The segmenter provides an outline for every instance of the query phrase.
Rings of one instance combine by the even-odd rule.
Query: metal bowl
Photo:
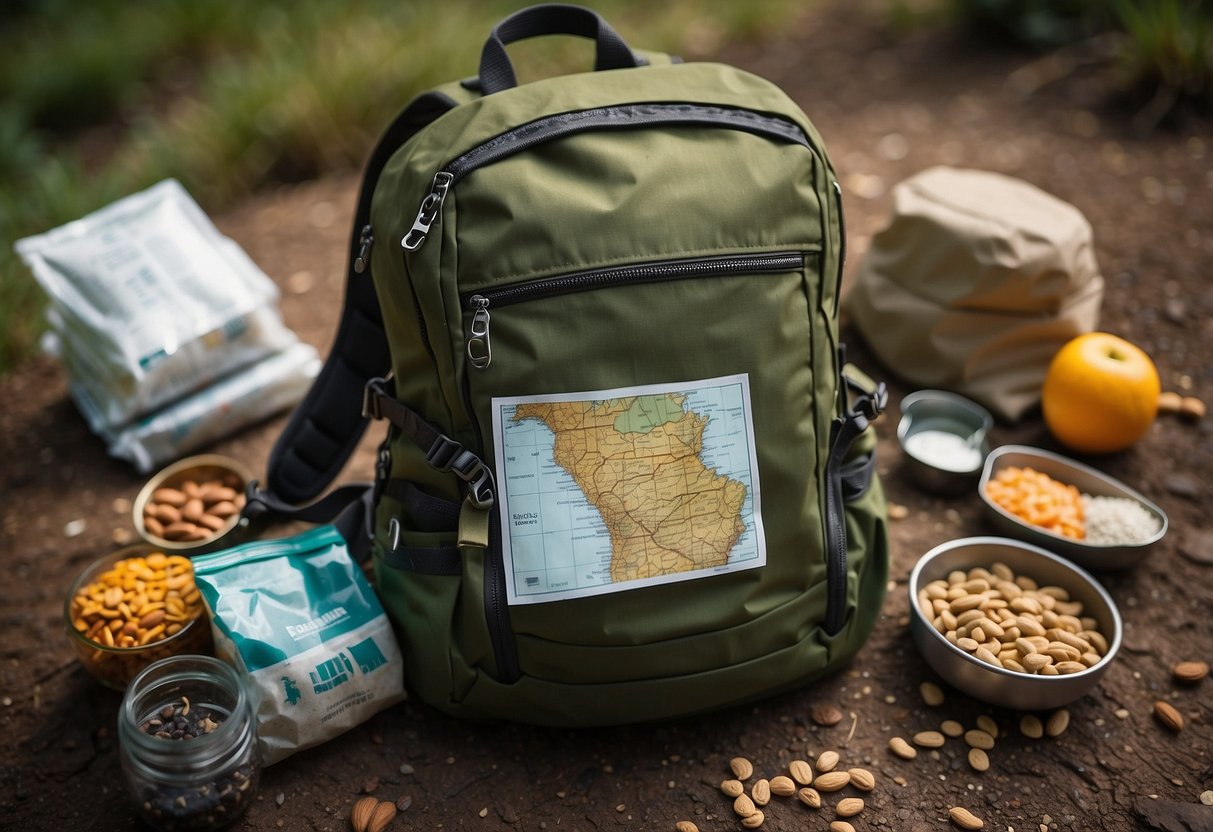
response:
[[[1123,570],[1140,563],[1146,550],[1166,534],[1169,521],[1164,511],[1142,495],[1119,481],[1095,469],[1059,455],[1029,446],[1008,445],[997,448],[988,455],[978,486],[979,494],[986,507],[988,516],[999,531],[1046,548],[1090,570],[1099,571]],[[1041,527],[1030,524],[997,505],[986,493],[986,484],[1004,468],[1013,467],[1031,467],[1063,483],[1074,485],[1080,492],[1094,496],[1120,497],[1135,500],[1160,520],[1159,531],[1149,538],[1136,544],[1099,545],[1061,536]]]
[[[900,403],[901,417],[897,431],[898,440],[904,454],[908,471],[919,486],[934,493],[952,495],[970,492],[980,476],[983,461],[989,450],[986,435],[993,424],[993,419],[989,412],[971,400],[949,392],[937,390],[920,390],[906,396]],[[958,437],[963,441],[978,435],[977,452],[971,466],[946,467],[917,456],[912,448],[912,437],[925,431],[938,431]]]
[[[179,489],[182,483],[188,480],[198,483],[213,481],[223,482],[236,492],[238,507],[243,505],[244,492],[252,476],[244,466],[230,458],[213,454],[204,454],[183,459],[166,467],[149,479],[137,496],[132,507],[133,521],[140,536],[154,546],[164,551],[192,556],[229,547],[243,541],[247,534],[247,525],[241,523],[239,512],[230,516],[223,525],[204,540],[174,540],[159,536],[149,529],[145,521],[145,509],[157,490],[165,487]]]
[[[1117,655],[1122,641],[1122,621],[1114,601],[1089,573],[1044,549],[1014,540],[995,537],[975,537],[956,540],[935,547],[919,560],[910,576],[911,633],[917,647],[931,668],[948,683],[971,696],[994,705],[1021,710],[1044,710],[1059,707],[1082,697],[1093,689]],[[950,572],[980,566],[988,569],[994,562],[1002,562],[1017,574],[1029,576],[1042,585],[1065,587],[1073,600],[1082,602],[1085,614],[1095,619],[1110,648],[1098,663],[1084,671],[1068,675],[1045,676],[1022,673],[987,664],[949,641],[926,619],[917,602],[918,590],[937,579],[946,579]]]

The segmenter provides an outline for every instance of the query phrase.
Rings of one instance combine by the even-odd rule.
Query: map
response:
[[[509,604],[528,604],[592,595],[764,566],[765,556],[748,380],[745,374],[694,382],[492,400],[499,497],[503,513],[503,548]]]

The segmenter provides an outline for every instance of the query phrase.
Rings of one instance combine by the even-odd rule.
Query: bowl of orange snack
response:
[[[195,582],[191,560],[181,555],[167,553],[147,544],[136,544],[113,552],[91,563],[76,578],[65,597],[64,616],[68,636],[83,667],[103,685],[121,691],[143,668],[160,659],[179,654],[211,654],[213,646],[208,616]]]
[[[1125,570],[1139,562],[1145,550],[1166,535],[1169,520],[1161,508],[1134,489],[1096,469],[1054,453],[1027,446],[1009,445],[997,448],[988,455],[977,489],[991,520],[1000,531],[1049,550],[1093,571]]]

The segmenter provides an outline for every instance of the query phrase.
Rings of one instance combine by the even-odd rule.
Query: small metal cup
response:
[[[940,494],[955,495],[971,491],[977,484],[989,446],[986,437],[994,422],[991,414],[981,406],[959,395],[939,390],[920,390],[906,396],[901,403],[901,418],[897,431],[897,436],[906,460],[906,466],[912,478],[923,489]],[[907,440],[923,431],[940,431],[967,440],[974,436],[978,437],[976,447],[979,454],[972,467],[961,470],[941,466],[916,456],[907,449]]]

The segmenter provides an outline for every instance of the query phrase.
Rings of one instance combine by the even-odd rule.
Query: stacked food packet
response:
[[[71,394],[92,430],[107,441],[111,455],[130,460],[143,472],[298,402],[321,366],[314,348],[301,343],[284,325],[277,310],[278,289],[235,242],[223,236],[177,180],[167,180],[62,227],[17,241],[15,247],[49,297],[50,347],[60,355],[69,373]]]

